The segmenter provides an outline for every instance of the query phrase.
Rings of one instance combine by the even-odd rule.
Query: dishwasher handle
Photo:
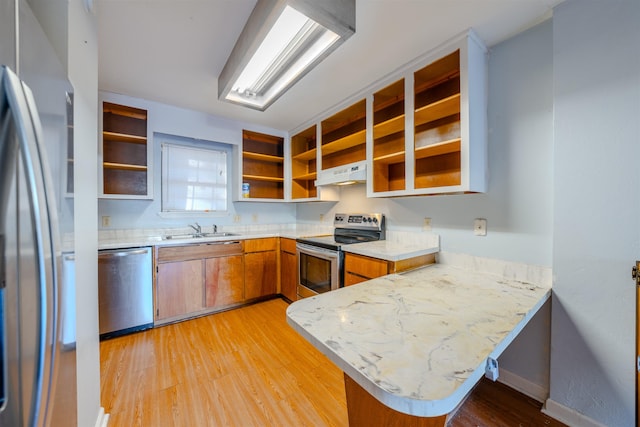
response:
[[[111,258],[127,256],[136,255],[142,255],[147,254],[150,248],[140,248],[142,249],[109,250],[99,250],[99,258]]]

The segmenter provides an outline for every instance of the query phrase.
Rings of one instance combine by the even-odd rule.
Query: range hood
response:
[[[332,168],[323,170],[318,172],[318,178],[315,182],[315,186],[339,185],[343,185],[366,182],[366,162],[362,161]]]

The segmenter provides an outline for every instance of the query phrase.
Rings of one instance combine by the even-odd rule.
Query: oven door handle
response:
[[[297,243],[296,246],[298,250],[308,254],[332,259],[338,259],[337,251],[317,247],[306,244],[301,243]]]

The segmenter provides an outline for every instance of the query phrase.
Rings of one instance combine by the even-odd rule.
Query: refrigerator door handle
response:
[[[56,373],[55,355],[57,350],[58,296],[56,257],[57,253],[54,247],[54,233],[51,215],[55,212],[48,197],[49,191],[46,175],[48,172],[42,158],[41,147],[42,135],[41,126],[32,93],[6,65],[2,70],[2,97],[1,106],[7,102],[9,111],[15,125],[15,138],[10,138],[17,142],[17,147],[1,148],[2,154],[13,151],[15,156],[19,152],[24,172],[29,200],[36,266],[35,265],[39,294],[38,338],[35,369],[36,377],[30,404],[29,425],[46,425],[49,417],[52,386]],[[12,160],[3,160],[3,166],[7,165]],[[0,202],[5,202],[0,194]],[[1,212],[0,219],[6,214]]]

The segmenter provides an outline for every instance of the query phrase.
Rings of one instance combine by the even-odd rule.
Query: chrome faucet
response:
[[[197,235],[201,235],[202,233],[201,227],[196,221],[195,225],[189,224],[189,228],[190,227],[196,231]]]
[[[216,234],[217,232],[217,230],[218,228],[216,224],[213,224],[213,233]]]

